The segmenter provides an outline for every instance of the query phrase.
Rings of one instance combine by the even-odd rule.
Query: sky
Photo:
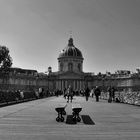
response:
[[[51,66],[53,71],[58,71],[58,61],[57,59],[61,50],[67,46],[69,37],[71,34],[74,40],[74,44],[82,53],[84,58],[83,65],[83,72],[105,73],[107,71],[113,73],[118,70],[127,70],[134,71],[140,67],[140,0],[0,0],[0,45],[3,45],[9,48],[11,56],[13,60],[13,67],[17,67],[27,69],[33,69],[39,72],[43,72],[47,71],[48,67]]]

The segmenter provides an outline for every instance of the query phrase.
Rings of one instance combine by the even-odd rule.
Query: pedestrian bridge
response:
[[[0,139],[3,140],[45,140],[55,140],[53,139],[62,140],[119,140],[140,140],[140,107],[138,106],[131,105],[119,103],[109,103],[105,100],[101,100],[97,103],[94,98],[90,98],[87,102],[84,97],[78,97],[80,96],[75,96],[72,103],[67,103],[65,119],[64,122],[56,122],[57,113],[54,108],[59,104],[68,102],[61,96],[57,97],[51,97],[43,99],[36,100],[13,105],[0,108]],[[81,119],[81,121],[75,124],[73,123],[66,123],[68,116],[72,114],[72,105],[77,103],[80,104],[83,110],[80,112],[80,116],[87,116],[91,119],[93,123],[86,123],[86,119]]]

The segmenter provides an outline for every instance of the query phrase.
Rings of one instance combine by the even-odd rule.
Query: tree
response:
[[[0,46],[0,71],[3,72],[7,72],[12,65],[12,59],[10,55],[9,54],[9,49],[8,48],[4,46]]]

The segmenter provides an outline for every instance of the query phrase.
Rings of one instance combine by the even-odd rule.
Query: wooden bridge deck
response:
[[[131,105],[115,103],[108,103],[104,100],[100,100],[100,102],[95,102],[95,99],[90,98],[87,102],[84,97],[74,97],[73,103],[67,103],[65,120],[67,119],[67,115],[72,115],[72,104],[77,103],[82,106],[82,110],[79,115],[86,115],[90,117],[95,124],[94,125],[86,124],[82,121],[76,124],[66,124],[64,120],[64,122],[56,122],[57,113],[55,110],[56,105],[60,103],[66,103],[66,100],[62,97],[52,97],[44,99],[37,100],[0,108],[0,139],[3,140],[44,140],[55,140],[53,139],[62,140],[119,140],[140,140],[140,107]]]

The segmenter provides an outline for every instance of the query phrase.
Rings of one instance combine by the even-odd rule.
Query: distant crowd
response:
[[[62,91],[63,90],[56,90],[55,93],[56,96],[63,95],[66,100],[67,98],[67,102],[72,102],[73,98],[73,96],[85,96],[86,101],[88,101],[89,97],[90,97],[94,98],[95,96],[96,102],[99,102],[99,100],[102,95],[101,96],[102,92],[101,88],[97,86],[94,88],[90,89],[87,87],[83,90],[78,90],[80,91],[76,90],[72,90],[74,89],[69,85],[67,89],[66,88]],[[119,102],[119,99],[116,97],[115,99],[115,93],[116,89],[115,88],[110,86],[110,88],[109,86],[107,90],[108,94],[108,102],[111,103],[112,101],[117,102]]]

